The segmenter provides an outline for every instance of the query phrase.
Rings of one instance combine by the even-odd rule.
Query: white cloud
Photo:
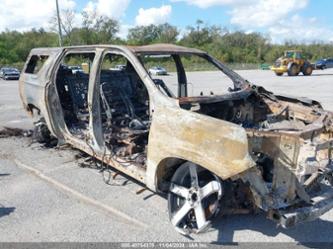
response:
[[[28,30],[32,28],[40,28],[38,27],[48,28],[50,19],[54,14],[55,10],[55,0],[35,0],[31,1],[23,0],[0,0],[0,31],[4,31],[5,29],[23,31]],[[74,9],[76,5],[74,0],[59,0],[59,4],[62,9]]]
[[[260,28],[266,29],[271,38],[274,43],[280,43],[286,40],[290,40],[303,42],[322,41],[333,41],[333,30],[324,27],[326,25],[320,25],[316,17],[305,18],[296,13],[308,5],[308,0],[291,0],[287,1],[281,0],[260,0],[255,4],[248,6],[241,5],[237,6],[234,6],[230,13],[231,17],[230,22],[244,29],[248,29],[252,30]]]
[[[129,32],[129,28],[130,29],[134,27],[133,25],[123,24],[125,23],[120,23],[120,29],[118,34],[117,35],[118,37],[122,39],[126,39]]]
[[[314,17],[307,19],[302,17],[298,15],[294,15],[287,20],[282,20],[268,28],[268,31],[274,43],[280,43],[286,40],[293,40],[305,42],[320,41],[326,41],[333,42],[333,30],[323,27]]]
[[[306,7],[309,0],[287,0],[289,1],[281,0],[170,0],[173,2],[185,2],[192,5],[195,5],[201,8],[206,8],[216,6],[227,6],[232,9],[229,13],[231,16],[230,23],[238,25],[243,28],[262,27],[266,27],[273,24],[277,21],[285,17],[290,13],[295,11]]]
[[[319,41],[328,41],[333,42],[333,30],[321,25],[316,17],[306,18],[299,16],[298,12],[308,6],[309,0],[226,0],[169,0],[172,2],[185,2],[188,4],[197,6],[201,8],[206,8],[216,6],[225,6],[229,8],[230,23],[237,27],[247,31],[247,33],[259,30],[265,30],[271,37],[273,42],[278,43],[282,42],[286,40],[291,40],[304,42]]]
[[[55,10],[55,0],[0,0],[0,32],[6,29],[12,30],[25,31],[34,28],[38,28],[42,27],[46,29],[51,25],[49,23],[52,16],[54,16]],[[97,10],[98,14],[105,15],[119,20],[124,14],[131,0],[90,0],[83,9],[88,11]],[[59,5],[60,9],[68,9],[75,10],[76,6],[76,0],[59,0]],[[75,15],[75,24],[78,25],[81,23],[81,16],[78,11]]]
[[[255,0],[171,0],[171,2],[185,2],[191,5],[193,5],[197,6],[201,8],[208,8],[213,6],[230,5],[234,5],[245,4],[247,5],[252,2],[255,2]]]
[[[231,12],[231,18],[230,23],[238,25],[243,28],[260,27],[266,27],[272,25],[281,20],[285,18],[291,13],[295,11],[303,8],[307,6],[309,0],[287,0],[289,1],[281,0],[261,0],[251,5],[245,4],[234,6]]]
[[[112,18],[119,19],[123,16],[131,1],[132,0],[92,0],[94,1],[89,1],[84,9],[85,11],[90,12],[96,10],[98,14],[107,16]]]
[[[164,5],[159,8],[152,8],[146,9],[140,8],[135,20],[136,20],[136,25],[145,26],[147,26],[151,24],[161,24],[167,22],[170,16],[172,11],[172,7],[169,5]]]
[[[55,0],[0,0],[0,19],[0,32],[9,29],[9,30],[26,31],[35,28],[43,28],[48,29],[51,27],[50,20],[55,14]],[[87,2],[87,3],[83,9],[91,13],[96,10],[98,14],[117,19],[120,21],[120,30],[118,36],[121,38],[126,38],[128,31],[132,26],[123,23],[121,20],[131,1],[131,0],[92,0]],[[76,0],[59,0],[59,8],[65,10],[69,9],[73,11],[74,15],[74,26],[80,26],[82,21],[81,10],[76,9]]]

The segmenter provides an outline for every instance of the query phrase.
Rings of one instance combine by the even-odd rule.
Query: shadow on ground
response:
[[[322,242],[333,242],[333,238],[332,234],[333,228],[333,222],[319,219],[314,221],[301,224],[299,224],[293,228],[285,229],[281,227],[277,227],[276,223],[267,219],[264,214],[259,214],[255,215],[236,215],[220,217],[213,223],[213,228],[219,230],[216,243],[231,243],[235,240],[239,240],[239,238],[235,238],[235,232],[247,230],[257,232],[269,237],[274,238],[279,235],[285,235],[296,241],[301,243]],[[254,237],[252,242],[256,242],[258,240]]]
[[[325,73],[327,74],[313,74],[310,76],[333,76],[333,74]],[[306,77],[307,77],[307,76],[306,75]]]
[[[0,203],[0,218],[2,218],[2,217],[10,215],[11,213],[15,211],[15,207],[3,207]]]
[[[314,73],[308,76],[306,75],[304,75],[300,73],[299,75],[293,77],[305,77],[320,76],[333,76],[333,74],[329,73],[323,74],[318,74]],[[283,77],[292,77],[294,76],[283,75]]]

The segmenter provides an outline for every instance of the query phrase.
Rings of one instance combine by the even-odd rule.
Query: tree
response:
[[[117,40],[116,36],[119,31],[119,23],[115,20],[106,16],[99,15],[96,9],[89,11],[83,11],[81,14],[82,18],[82,22],[79,26],[75,26],[75,18],[76,12],[71,9],[65,9],[60,12],[61,20],[61,28],[64,35],[63,39],[65,45],[73,45],[96,44],[103,43],[107,44]],[[50,20],[50,28],[52,32],[58,33],[57,18],[56,12]]]
[[[65,46],[66,45],[71,45],[73,44],[72,39],[72,35],[75,23],[75,11],[71,9],[63,9],[65,10],[61,10],[60,15],[61,22],[60,24],[62,31]],[[58,23],[56,11],[53,16],[51,18],[49,22],[51,31],[58,33]]]
[[[91,12],[82,11],[82,16],[83,19],[81,28],[75,30],[76,36],[79,36],[79,44],[91,44],[108,43],[112,43],[112,41],[116,40],[116,36],[119,31],[119,25],[118,21],[108,17],[102,15],[98,15],[97,11],[95,10]]]
[[[137,26],[133,28],[130,29],[127,37],[128,43],[135,45],[142,45],[154,43],[176,43],[179,32],[177,28],[167,23],[164,24],[156,25],[153,24],[148,26]]]
[[[43,29],[35,30],[37,29],[33,29],[26,32],[21,33],[16,31],[11,31],[7,30],[0,34],[0,64],[8,64],[19,63],[17,62],[23,63],[28,55],[31,49],[37,47],[48,47],[57,45],[57,35],[52,32],[47,32]]]
[[[135,27],[129,30],[128,39],[124,41],[117,37],[119,30],[119,24],[115,19],[100,15],[95,10],[91,12],[85,12],[81,13],[83,22],[76,26],[75,21],[76,12],[72,10],[62,10],[61,14],[62,18],[61,26],[63,30],[65,45],[106,44],[116,44],[123,43],[135,45],[143,45],[155,43],[172,43],[199,48],[209,53],[218,59],[226,63],[260,63],[265,62],[270,63],[274,62],[277,58],[283,55],[284,50],[293,49],[297,49],[302,50],[304,54],[310,61],[314,61],[320,58],[333,57],[333,43],[327,43],[315,41],[311,43],[301,43],[293,41],[287,41],[283,44],[272,44],[269,36],[259,33],[247,33],[240,31],[231,32],[224,28],[214,25],[207,25],[203,21],[199,20],[192,26],[187,27],[187,33],[178,41],[179,31],[175,26],[167,23],[158,25],[140,26]],[[51,30],[37,29],[33,29],[24,32],[12,31],[7,30],[0,33],[0,65],[23,64],[31,49],[37,47],[49,47],[58,46],[57,28],[51,26]]]
[[[210,28],[207,25],[203,26],[203,21],[201,20],[197,20],[196,23],[196,27],[190,26],[187,27],[187,34],[182,38],[181,43],[188,46],[202,47],[204,45],[212,42],[212,37],[210,36],[211,32]],[[215,28],[218,28],[214,26],[214,31],[216,31]]]
[[[159,33],[158,42],[163,43],[175,43],[177,42],[177,38],[179,34],[179,32],[177,28],[167,23],[166,23],[158,26]]]

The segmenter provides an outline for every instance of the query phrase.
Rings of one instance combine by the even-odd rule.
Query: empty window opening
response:
[[[139,166],[145,167],[147,150],[149,128],[150,126],[149,99],[147,89],[132,65],[124,56],[109,53],[104,56],[100,74],[100,91],[101,113],[103,132],[106,146],[114,155]]]
[[[233,87],[233,81],[214,64],[206,59],[197,55],[191,54],[193,55],[185,55],[181,56],[182,64],[184,68],[186,75],[188,90],[187,88],[188,97],[199,96],[204,96],[219,95],[224,94],[229,92],[228,90]]]
[[[143,54],[139,56],[144,66],[159,89],[167,96],[177,98],[199,96],[207,96],[226,94],[231,87],[233,87],[233,81],[212,62],[205,58],[195,54],[167,54],[155,55]]]
[[[174,97],[177,92],[178,86],[178,79],[177,68],[174,59],[171,55],[167,55],[163,54],[161,55],[144,55],[140,57],[141,62],[142,61],[145,68],[156,85],[162,93],[170,97]]]
[[[30,74],[37,74],[40,70],[48,58],[48,56],[46,55],[32,55],[28,63],[27,68],[26,67],[25,73]]]
[[[88,96],[88,92],[90,72],[90,67],[94,59],[95,53],[82,53],[78,54],[74,53],[72,54],[67,54],[60,65],[56,77],[56,85],[61,105],[63,110],[64,118],[67,128],[72,134],[81,138],[84,138],[88,129],[89,121]]]

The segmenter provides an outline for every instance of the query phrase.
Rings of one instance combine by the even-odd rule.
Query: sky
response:
[[[273,43],[281,43],[288,39],[300,42],[310,42],[314,41],[333,42],[333,0],[327,0],[59,0],[60,9],[70,9],[76,12],[75,18],[76,23],[80,25],[81,17],[80,13],[84,10],[91,11],[95,9],[98,13],[118,20],[121,26],[119,36],[125,38],[129,28],[139,25],[161,24],[167,22],[178,27],[181,32],[186,32],[187,25],[194,25],[197,19],[203,20],[207,25],[219,25],[232,31],[239,30],[246,32],[260,32],[270,37]],[[0,31],[9,30],[25,31],[34,28],[50,28],[49,22],[55,11],[55,0],[0,0]]]

